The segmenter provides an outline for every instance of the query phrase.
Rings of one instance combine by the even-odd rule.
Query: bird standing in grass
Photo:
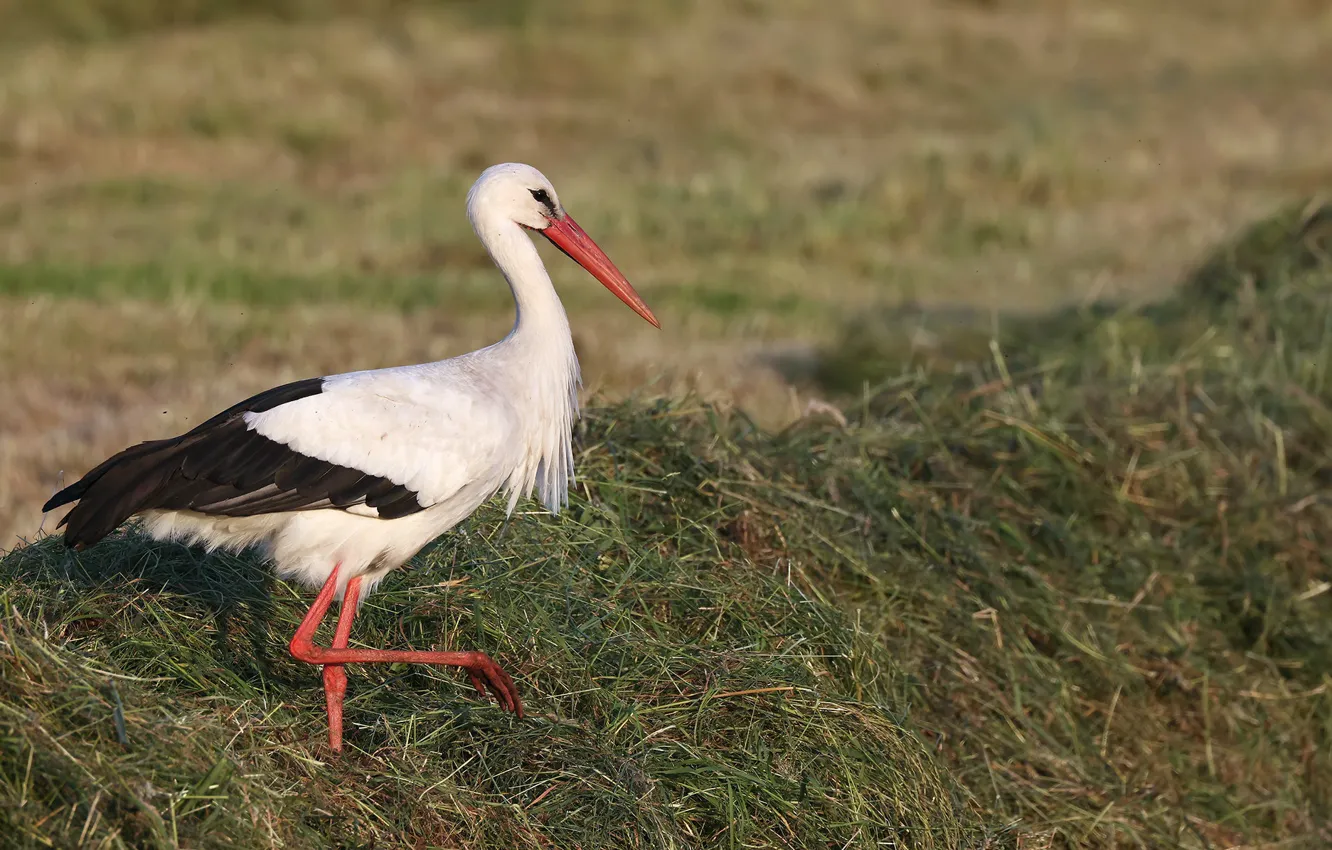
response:
[[[513,329],[500,343],[439,362],[301,380],[256,394],[177,437],[138,444],[111,457],[45,503],[44,511],[78,501],[63,519],[66,545],[82,550],[137,515],[150,536],[236,551],[257,546],[272,561],[278,575],[321,589],[289,645],[294,658],[323,667],[331,748],[341,750],[345,663],[412,662],[461,667],[483,698],[488,688],[503,707],[522,717],[523,707],[511,677],[484,653],[475,651],[398,651],[348,648],[349,632],[360,602],[387,574],[503,490],[511,514],[519,499],[535,489],[548,509],[559,512],[573,476],[572,426],[578,414],[579,369],[567,317],[528,231],[540,232],[652,325],[661,325],[621,272],[564,210],[550,181],[532,166],[508,163],[484,170],[467,195],[467,213],[477,235],[510,285],[518,311]],[[335,598],[342,601],[334,639],[328,648],[313,644],[314,633]]]

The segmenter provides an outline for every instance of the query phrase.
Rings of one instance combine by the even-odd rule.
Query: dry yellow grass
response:
[[[845,316],[904,300],[1018,311],[1095,297],[1157,297],[1202,250],[1244,221],[1293,196],[1332,184],[1332,12],[1318,2],[1123,2],[1091,8],[1069,2],[750,2],[626,4],[584,0],[551,5],[504,4],[512,19],[482,15],[465,5],[278,24],[253,18],[88,42],[27,41],[0,51],[0,263],[10,276],[0,281],[0,393],[0,540],[32,534],[59,469],[74,474],[126,442],[158,436],[281,378],[449,355],[497,337],[509,321],[501,286],[464,223],[461,196],[481,166],[508,158],[532,162],[554,178],[568,205],[657,306],[667,330],[653,334],[557,257],[551,264],[572,315],[591,388],[669,392],[685,384],[740,401],[774,423],[801,409],[758,353],[771,345],[814,344],[837,335]],[[201,271],[306,279],[301,298],[243,301],[191,289]],[[340,288],[334,303],[317,303],[327,280],[365,279],[367,293]],[[41,293],[51,269],[76,282],[56,299]],[[394,281],[437,278],[400,304]],[[132,280],[125,292],[105,289],[109,277]]]

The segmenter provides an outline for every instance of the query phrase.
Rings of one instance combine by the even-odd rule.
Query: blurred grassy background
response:
[[[349,693],[349,758],[325,759],[313,676],[281,652],[304,602],[243,558],[210,558],[124,536],[76,559],[47,540],[0,560],[0,826],[33,846],[363,846],[409,839],[423,846],[1108,847],[1324,847],[1332,808],[1332,575],[1328,573],[1332,331],[1332,208],[1307,199],[1332,188],[1332,10],[1322,1],[843,0],[839,2],[439,0],[0,0],[0,550],[40,528],[39,504],[59,483],[129,443],[176,432],[249,392],[295,377],[449,356],[498,338],[513,320],[507,291],[464,221],[463,194],[483,166],[512,158],[536,165],[664,319],[651,330],[556,253],[542,247],[569,310],[590,394],[693,396],[684,402],[595,408],[578,434],[584,484],[564,518],[482,516],[371,600],[358,640],[418,646],[460,638],[507,660],[538,717],[522,726],[474,703],[447,673],[357,669]]]
[[[546,253],[570,312],[590,391],[701,392],[710,399],[742,404],[765,424],[783,424],[805,407],[774,355],[796,359],[841,335],[847,319],[898,305],[959,305],[1004,315],[1100,299],[1158,298],[1191,260],[1241,224],[1332,178],[1326,139],[1332,136],[1332,22],[1325,4],[1308,0],[1076,3],[1060,0],[965,0],[718,2],[303,0],[2,1],[0,5],[0,393],[12,401],[0,410],[0,535],[33,534],[59,471],[81,469],[125,442],[176,430],[237,396],[281,379],[447,356],[496,339],[511,322],[508,295],[465,222],[462,196],[481,168],[504,159],[535,163],[663,317],[662,333],[643,325],[556,253]]]

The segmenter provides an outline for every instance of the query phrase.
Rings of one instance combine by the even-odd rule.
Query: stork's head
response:
[[[489,167],[480,176],[469,191],[467,202],[468,215],[480,234],[480,220],[495,215],[505,218],[523,227],[540,233],[581,266],[638,314],[657,328],[661,325],[650,309],[615,265],[564,209],[552,184],[541,172],[531,166],[519,163],[504,163]]]

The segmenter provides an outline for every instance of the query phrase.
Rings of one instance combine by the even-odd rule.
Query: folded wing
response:
[[[274,388],[243,401],[178,437],[140,444],[118,453],[48,500],[44,511],[78,500],[63,522],[67,544],[81,548],[104,537],[129,517],[146,510],[186,510],[211,515],[240,517],[288,511],[339,509],[387,519],[403,517],[444,501],[470,481],[494,479],[496,487],[503,478],[496,475],[511,431],[509,408],[476,388],[414,367],[304,380]]]

